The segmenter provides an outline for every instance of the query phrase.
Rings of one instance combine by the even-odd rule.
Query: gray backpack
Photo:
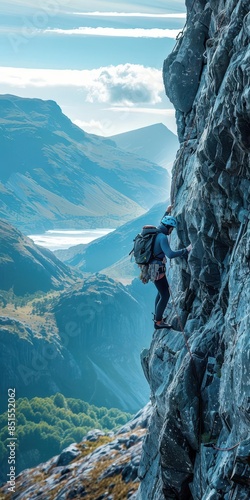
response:
[[[137,234],[133,241],[134,241],[134,246],[129,255],[133,254],[135,261],[138,265],[147,264],[154,258],[158,258],[153,255],[154,242],[156,237],[159,231],[155,226],[146,225],[148,226],[143,226],[141,233]]]

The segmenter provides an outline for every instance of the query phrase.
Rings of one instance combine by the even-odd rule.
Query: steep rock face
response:
[[[187,264],[174,265],[170,279],[175,303],[167,307],[174,330],[155,334],[150,348],[142,353],[142,362],[150,387],[154,410],[144,448],[140,471],[141,483],[138,500],[151,499],[248,499],[250,490],[249,373],[249,352],[250,225],[249,221],[250,195],[249,148],[250,126],[249,87],[249,36],[249,2],[242,0],[195,2],[188,0],[187,4],[188,16],[184,35],[177,43],[176,49],[164,63],[164,79],[166,90],[176,109],[179,139],[181,143],[173,171],[172,188],[173,213],[178,219],[178,235],[183,245],[192,242],[193,249]]]

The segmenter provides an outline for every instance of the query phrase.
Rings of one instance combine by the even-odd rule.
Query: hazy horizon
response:
[[[106,235],[114,230],[114,228],[95,228],[97,229],[75,230],[70,229],[60,230],[48,230],[43,233],[33,234],[29,234],[28,236],[35,244],[46,248],[52,251],[64,249],[68,249],[73,246],[81,244],[88,244],[96,239]]]

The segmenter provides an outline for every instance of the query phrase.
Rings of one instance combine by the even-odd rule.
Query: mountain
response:
[[[152,321],[150,315],[146,315],[146,309],[152,305],[154,290],[149,290],[144,298],[136,285],[126,287],[104,275],[95,274],[84,281],[82,286],[77,289],[64,292],[60,297],[54,309],[55,320],[63,343],[67,338],[67,345],[81,374],[81,381],[78,385],[79,396],[88,402],[95,404],[120,408],[126,411],[134,411],[139,409],[147,402],[148,392],[140,364],[140,352],[149,341],[152,330]],[[67,393],[71,394],[71,383],[67,389]]]
[[[145,214],[125,224],[107,235],[92,242],[87,245],[78,245],[67,250],[56,251],[55,254],[67,264],[73,266],[77,266],[81,271],[88,272],[98,272],[115,264],[119,261],[129,257],[128,255],[133,246],[133,239],[141,230],[144,224],[158,225],[167,207],[167,202],[157,204]],[[130,263],[131,270],[133,269],[133,275],[138,275],[138,267]]]
[[[179,142],[177,136],[169,130],[166,126],[161,123],[156,124],[109,137],[118,145],[116,146],[128,152],[130,152],[147,159],[171,171],[176,155],[179,146]]]
[[[67,266],[57,259],[53,253],[46,249],[35,245],[32,240],[26,237],[19,231],[4,221],[0,219],[0,289],[5,291],[12,290],[15,295],[33,294],[39,291],[46,292],[50,290],[59,290],[73,284],[77,278],[77,274]]]
[[[85,133],[67,118],[55,102],[36,99],[28,99],[10,95],[1,95],[0,100],[0,143],[2,164],[0,175],[0,216],[27,233],[46,229],[63,228],[116,227],[149,209],[156,200],[163,200],[166,196],[166,191],[169,181],[168,173],[161,167],[149,161],[119,149],[113,141]]]
[[[148,344],[152,330],[151,316],[146,313],[153,303],[155,294],[154,287],[150,287],[142,294],[143,285],[138,280],[126,287],[104,275],[97,274],[81,275],[58,260],[52,252],[36,245],[28,238],[7,223],[2,221],[0,225],[0,270],[1,274],[0,289],[1,314],[0,319],[0,338],[1,344],[0,363],[3,371],[0,383],[0,390],[6,391],[9,385],[15,387],[20,397],[47,396],[59,391],[69,397],[77,397],[100,406],[116,407],[134,412],[148,402],[148,389],[140,364],[140,351]]]
[[[16,388],[19,397],[47,396],[60,392],[66,396],[79,398],[99,406],[116,407],[126,411],[138,411],[148,400],[148,388],[140,364],[140,352],[149,342],[152,330],[151,315],[145,314],[154,301],[154,289],[149,287],[143,295],[138,287],[144,287],[139,281],[127,287],[103,275],[86,276],[80,282],[60,261],[56,277],[58,281],[54,282],[54,266],[58,259],[49,260],[51,252],[45,255],[38,249],[28,246],[29,239],[17,240],[20,250],[20,259],[15,258],[12,266],[18,271],[13,276],[13,289],[21,293],[20,287],[21,279],[29,285],[32,279],[38,283],[36,289],[41,290],[39,283],[43,276],[51,273],[51,279],[55,291],[49,287],[49,292],[26,296],[11,297],[1,290],[0,337],[1,346],[0,359],[2,374],[0,381],[0,389],[4,394],[10,385]],[[31,288],[23,284],[23,292],[31,294]],[[16,242],[13,238],[13,257],[18,250]],[[24,270],[18,270],[24,262]]]
[[[135,412],[148,402],[148,389],[140,364],[140,352],[149,342],[153,327],[150,315],[146,315],[146,307],[149,308],[153,301],[152,296],[145,300],[135,287],[129,289],[103,275],[96,275],[85,280],[82,284],[61,292],[57,297],[44,296],[33,301],[33,313],[28,304],[23,307],[15,307],[15,311],[9,315],[10,305],[3,309],[0,319],[0,334],[1,348],[0,359],[2,370],[0,389],[6,391],[9,386],[13,386],[20,397],[48,396],[60,392],[67,397],[79,398],[98,406],[116,407],[126,411]],[[40,310],[40,317],[36,312]]]
[[[126,285],[131,283],[134,279],[139,277],[140,272],[138,266],[133,262],[131,262],[131,257],[127,255],[127,256],[122,258],[109,266],[101,270],[102,273],[108,276],[113,279],[117,280]]]

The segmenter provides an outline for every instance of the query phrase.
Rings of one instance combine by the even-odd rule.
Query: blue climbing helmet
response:
[[[171,216],[164,216],[162,220],[161,219],[161,223],[165,226],[171,226],[175,228],[177,227],[177,222],[175,218]]]

